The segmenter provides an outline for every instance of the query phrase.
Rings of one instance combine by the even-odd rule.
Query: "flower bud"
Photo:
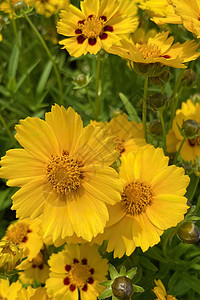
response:
[[[185,121],[184,121],[182,125],[182,128],[181,128],[183,132],[183,135],[187,138],[192,138],[198,133],[199,129],[199,124],[194,120],[189,119]]]
[[[75,79],[76,84],[80,86],[84,86],[87,82],[87,76],[84,74],[79,74]]]
[[[20,14],[22,10],[26,10],[28,8],[26,3],[23,1],[19,1],[17,2],[13,5],[13,9],[16,14]]]
[[[168,98],[164,95],[160,93],[156,93],[148,97],[147,102],[148,106],[154,110],[156,110],[156,111],[165,106],[167,99]]]
[[[197,74],[191,69],[186,69],[184,72],[183,76],[184,82],[185,82],[187,86],[191,86],[197,79]]]
[[[112,118],[119,117],[117,116],[122,115],[122,111],[118,108],[116,108],[116,109],[112,111]]]
[[[185,243],[190,244],[195,244],[199,242],[200,237],[200,233],[198,227],[192,222],[184,222],[179,229],[177,234],[180,240]]]
[[[150,78],[152,84],[155,85],[164,85],[168,82],[170,78],[170,74],[169,70],[165,70],[160,76],[155,76]]]
[[[147,76],[150,77],[159,76],[169,67],[159,64],[161,63],[151,63],[147,64],[143,63],[138,63],[134,62],[133,64],[133,68],[135,72],[139,75]]]
[[[188,173],[192,173],[193,171],[193,167],[189,162],[185,161],[183,161],[182,166],[185,170],[187,174]]]
[[[14,269],[15,269],[15,267],[21,263],[22,258],[23,254],[23,250],[18,248],[18,246],[10,241],[9,241],[4,240],[0,241],[0,272],[4,274],[4,273],[8,273]]]
[[[133,294],[134,292],[132,284],[131,279],[125,276],[119,276],[121,277],[116,277],[112,285],[112,289],[113,295],[119,299],[120,300],[129,300]]]
[[[159,119],[155,119],[151,121],[149,128],[151,134],[158,135],[162,135],[163,131],[161,121]]]

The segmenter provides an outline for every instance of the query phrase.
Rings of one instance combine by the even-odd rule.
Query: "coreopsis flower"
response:
[[[0,279],[0,299],[4,299],[13,300],[18,299],[17,296],[18,290],[19,292],[22,288],[22,284],[18,281],[14,282],[10,285],[10,283],[8,279]]]
[[[21,288],[20,291],[18,291],[16,300],[20,299],[21,300],[58,300],[54,298],[51,298],[47,295],[46,290],[45,288],[41,287],[35,289],[30,286],[26,287],[28,288]]]
[[[0,11],[5,12],[3,13],[7,13],[11,16],[9,17],[13,17],[15,15],[14,6],[21,1],[18,0],[5,0],[0,3]],[[20,2],[22,2],[22,6],[24,3],[24,6],[32,6],[33,4],[33,0],[24,0]]]
[[[13,202],[12,209],[16,209],[17,217],[24,218],[28,217],[35,218],[41,216],[42,228],[45,237],[51,236],[54,243],[55,239],[71,236],[75,233],[78,237],[82,237],[89,241],[100,232],[103,232],[105,225],[109,218],[107,204],[113,205],[120,200],[120,193],[122,189],[122,184],[118,177],[118,173],[110,166],[117,158],[119,154],[115,149],[115,144],[112,138],[107,136],[106,130],[90,125],[83,128],[83,124],[80,116],[70,107],[66,112],[65,108],[55,105],[50,112],[45,114],[45,121],[38,118],[27,118],[21,121],[21,125],[16,126],[17,133],[15,137],[25,149],[13,149],[8,151],[1,161],[0,176],[9,179],[7,183],[10,186],[15,186],[22,187],[12,196]]]
[[[187,101],[182,103],[181,109],[176,110],[176,115],[173,121],[172,128],[167,135],[167,150],[169,153],[173,152],[177,152],[184,138],[181,134],[179,130],[178,126],[181,128],[184,121],[190,120],[194,120],[195,121],[200,125],[200,105],[199,103],[193,104],[191,100],[189,98]],[[196,157],[200,157],[200,135],[198,135],[194,138],[186,138],[186,139],[181,149],[180,154],[183,160],[188,161],[192,161],[193,163],[196,159]]]
[[[157,24],[161,25],[166,23],[177,24],[182,24],[182,21],[180,16],[176,14],[175,10],[175,6],[173,4],[174,1],[172,0],[161,0],[163,1],[155,0],[141,0],[139,5],[141,9],[150,11],[150,12],[152,16],[151,20]]]
[[[56,254],[52,254],[48,262],[50,267],[50,278],[46,282],[46,287],[48,295],[54,297],[59,300],[66,300],[70,299],[77,300],[79,299],[79,291],[82,300],[96,300],[99,295],[104,288],[98,283],[106,280],[106,275],[108,271],[108,263],[107,259],[103,259],[99,254],[97,245],[89,246],[88,244],[76,245],[71,244],[66,246],[64,250]]]
[[[46,1],[40,0],[34,0],[34,6],[38,14],[43,15],[48,18],[52,16],[53,14],[57,14],[60,10],[65,8],[69,4],[69,0],[44,0]]]
[[[0,273],[3,274],[5,273],[6,274],[13,270],[19,265],[21,261],[23,256],[23,252],[21,248],[20,250],[17,245],[16,246],[13,242],[0,240]]]
[[[42,253],[39,253],[36,257],[31,260],[27,259],[26,259],[16,268],[19,270],[23,270],[23,272],[20,272],[19,275],[19,279],[25,284],[31,284],[35,281],[44,284],[49,274],[49,269],[48,265],[44,262],[44,259]]]
[[[189,61],[194,60],[200,56],[200,52],[197,52],[198,45],[193,42],[189,40],[182,44],[178,43],[173,44],[174,39],[172,36],[168,37],[169,32],[162,32],[157,34],[153,37],[149,37],[147,41],[143,42],[139,41],[139,42],[134,41],[130,38],[121,40],[121,46],[112,46],[109,50],[110,53],[116,54],[129,61],[131,66],[136,70],[140,70],[148,76],[157,76],[166,69],[161,67],[167,66],[177,68],[186,68],[184,63]]]
[[[168,166],[168,157],[164,156],[163,149],[159,148],[155,149],[152,145],[148,145],[138,150],[137,153],[129,153],[121,155],[121,165],[119,174],[124,186],[121,196],[121,201],[112,207],[109,207],[109,212],[110,218],[103,234],[96,237],[93,241],[99,243],[104,240],[108,240],[107,251],[114,251],[114,257],[122,257],[125,253],[129,256],[133,252],[136,247],[140,247],[143,252],[158,243],[165,229],[175,226],[184,219],[184,215],[187,211],[187,200],[184,196],[190,178],[184,174],[184,169],[174,165]]]
[[[41,223],[39,219],[33,220],[28,219],[24,220],[18,220],[18,221],[14,223],[9,225],[7,229],[5,234],[4,239],[14,243],[15,244],[21,249],[23,249],[23,254],[25,258],[27,255],[30,260],[34,258],[39,253],[43,246],[43,241],[41,236],[39,232],[40,231],[40,227],[39,227]]]
[[[146,145],[145,139],[144,138],[144,134],[143,127],[142,123],[137,123],[133,121],[132,122],[128,120],[127,114],[123,114],[111,119],[107,126],[108,134],[114,137],[114,141],[116,142],[116,150],[120,152],[120,154],[124,153],[137,151],[139,147]]]
[[[175,297],[171,295],[167,295],[166,289],[165,288],[161,280],[155,280],[155,282],[156,286],[154,287],[153,291],[157,297],[157,299],[155,300],[177,300],[177,298],[175,298]]]
[[[176,14],[180,16],[182,21],[183,26],[189,31],[196,34],[198,39],[199,37],[200,39],[200,26],[199,22],[200,10],[200,1],[198,0],[189,1],[187,0],[173,0],[174,8]]]
[[[68,51],[70,55],[77,57],[88,53],[95,54],[102,48],[106,50],[111,47],[111,45],[119,43],[122,34],[127,34],[135,31],[138,25],[138,18],[133,14],[135,5],[134,1],[126,0],[120,1],[120,3],[116,0],[111,1],[103,0],[85,0],[80,2],[81,10],[70,4],[66,10],[61,11],[60,20],[57,27],[59,33],[67,37],[59,43]]]

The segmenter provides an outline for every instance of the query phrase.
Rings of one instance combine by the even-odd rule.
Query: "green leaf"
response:
[[[16,88],[15,92],[17,92],[17,91],[21,86],[27,78],[28,76],[34,69],[38,64],[40,61],[41,60],[38,60],[33,64],[26,70],[25,74],[22,75],[18,82],[16,86]]]
[[[181,276],[183,280],[184,280],[187,285],[188,286],[192,289],[199,294],[200,294],[200,288],[199,279],[197,277],[189,275],[188,273],[184,272],[180,274],[182,275]]]
[[[141,121],[141,120],[138,116],[136,111],[128,99],[124,94],[120,93],[119,92],[119,96],[123,103],[129,116],[131,121],[136,121],[134,122],[140,123]]]
[[[120,270],[119,275],[122,276],[126,276],[126,267],[123,265]]]
[[[150,260],[143,256],[140,256],[140,261],[141,265],[147,269],[151,270],[152,271],[157,272],[158,270],[158,269]]]
[[[9,197],[8,196],[10,192],[10,189],[5,189],[7,190],[1,190],[0,193],[0,211],[4,210],[5,209],[10,206],[11,206],[11,198]]]
[[[111,296],[112,296],[112,289],[110,288],[111,289],[107,289],[103,291],[100,295],[99,297],[98,295],[98,299],[102,299],[107,298]]]
[[[113,280],[117,277],[119,277],[119,274],[116,269],[112,264],[109,264],[109,270],[112,281]]]
[[[51,60],[49,60],[46,65],[41,76],[37,86],[36,91],[37,94],[41,94],[43,91],[45,87],[50,74],[53,66],[53,64]]]
[[[146,251],[146,255],[156,260],[157,261],[159,261],[163,263],[167,263],[167,261],[162,255],[162,251],[158,249],[158,248],[154,246],[154,247],[149,249],[147,253]]]
[[[17,43],[15,43],[10,57],[8,68],[8,77],[11,78],[13,77],[16,78],[16,74],[19,62],[19,57],[20,53],[19,48],[17,44]],[[18,40],[18,44],[20,44],[21,38],[21,34],[18,34]]]
[[[133,268],[127,271],[126,276],[130,279],[132,279],[136,273],[137,271],[137,267],[136,267],[134,268]]]
[[[177,271],[175,272],[174,273],[171,277],[168,283],[168,288],[171,289],[174,287],[177,282],[178,278],[178,274],[179,274]]]
[[[136,292],[140,292],[138,293],[144,292],[144,289],[141,287],[133,284],[132,286],[135,293]]]
[[[14,93],[15,93],[16,87],[16,81],[14,77],[11,77],[9,81],[7,86],[8,90]]]
[[[98,283],[101,285],[105,287],[110,287],[113,281],[111,280],[107,281],[105,281]]]

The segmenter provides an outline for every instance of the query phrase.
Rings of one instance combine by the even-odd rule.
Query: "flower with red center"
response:
[[[96,300],[104,288],[98,283],[105,280],[108,269],[108,264],[107,260],[102,258],[99,253],[97,245],[91,246],[87,244],[77,245],[72,244],[66,246],[64,250],[56,254],[52,254],[48,262],[50,266],[50,278],[46,282],[46,286],[48,295],[56,297],[56,299],[61,300],[67,300],[69,299],[78,300],[78,289],[82,300]]]
[[[81,10],[70,4],[67,9],[62,11],[60,16],[61,18],[57,25],[58,33],[68,37],[59,43],[68,51],[70,55],[77,57],[88,53],[95,54],[102,48],[106,50],[114,44],[118,44],[122,34],[126,34],[132,32],[134,32],[138,25],[138,19],[131,8],[136,3],[130,3],[130,0],[125,0],[119,3],[115,0],[111,1],[103,0],[85,0],[80,2]]]
[[[156,286],[154,287],[153,291],[157,297],[157,299],[155,300],[177,300],[177,298],[175,298],[175,297],[171,295],[167,295],[166,289],[165,288],[161,280],[155,280],[155,282]]]

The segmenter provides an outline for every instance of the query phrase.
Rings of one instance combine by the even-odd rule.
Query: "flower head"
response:
[[[0,279],[0,299],[19,299],[17,298],[18,290],[19,292],[22,288],[22,284],[18,281],[15,282],[10,285],[9,281],[8,279],[4,280],[5,279]]]
[[[81,295],[81,299],[86,300],[96,300],[99,295],[103,289],[98,283],[105,280],[108,269],[108,264],[107,260],[102,258],[98,252],[98,248],[96,245],[92,246],[92,247],[86,244],[80,245],[75,245],[71,244],[66,246],[64,250],[56,254],[52,254],[48,262],[50,266],[50,278],[46,282],[47,293],[51,296],[55,297],[59,300],[64,300],[71,299],[78,300],[78,289]]]
[[[5,274],[3,273],[8,273],[14,269],[15,269],[16,266],[20,264],[21,261],[23,256],[23,252],[22,250],[18,248],[18,246],[13,243],[9,241],[0,241],[0,273]]]
[[[18,0],[5,0],[1,2],[0,7],[0,11],[3,11],[5,13],[9,13],[11,18],[12,17],[15,15],[14,9],[14,5],[20,1]],[[22,1],[26,4],[24,5],[31,6],[33,4],[33,0],[24,0]]]
[[[167,136],[167,151],[170,152],[177,152],[184,138],[181,134],[179,130],[178,126],[181,128],[184,122],[185,121],[189,120],[193,120],[197,122],[200,126],[200,105],[199,103],[193,104],[191,100],[189,98],[187,101],[182,103],[181,109],[176,110],[176,115],[173,121],[172,128],[169,132]],[[196,134],[198,135],[194,138],[186,138],[186,139],[181,149],[180,154],[183,160],[188,161],[192,161],[193,163],[196,159],[196,157],[200,157],[200,135]]]
[[[35,0],[34,2],[34,6],[38,14],[44,15],[44,16],[48,18],[52,16],[53,14],[57,14],[60,10],[66,8],[69,2],[68,0]]]
[[[156,286],[154,287],[153,291],[157,297],[157,299],[155,300],[177,300],[174,296],[170,295],[167,295],[166,289],[165,288],[161,280],[155,280],[155,282]]]
[[[9,150],[1,162],[0,176],[9,179],[7,185],[21,187],[12,198],[13,202],[12,208],[16,209],[18,217],[24,218],[28,217],[35,218],[41,215],[42,229],[45,237],[51,236],[54,242],[59,238],[63,239],[76,233],[79,238],[81,236],[87,240],[90,240],[100,232],[103,232],[104,228],[109,217],[107,208],[107,204],[113,205],[120,200],[120,193],[122,189],[122,185],[115,170],[109,166],[115,161],[119,154],[115,149],[115,144],[112,138],[107,136],[106,131],[92,125],[89,125],[84,128],[80,117],[71,107],[66,111],[64,107],[60,107],[56,104],[49,113],[46,113],[45,121],[38,118],[27,118],[21,121],[21,125],[16,126],[17,133],[16,138],[25,149],[15,149]]]
[[[42,238],[39,233],[40,229],[39,227],[41,223],[38,219],[34,220],[27,219],[25,220],[19,220],[15,223],[8,226],[4,239],[14,243],[15,244],[21,249],[23,249],[23,253],[24,257],[28,256],[29,260],[35,257],[40,251],[43,246],[43,243]]]
[[[68,51],[70,55],[77,57],[88,53],[95,54],[102,48],[106,50],[112,45],[118,43],[120,39],[120,35],[132,32],[137,28],[138,23],[138,19],[135,15],[135,5],[134,1],[126,0],[120,1],[120,3],[115,0],[111,1],[105,0],[85,0],[80,2],[81,10],[70,4],[67,9],[62,11],[60,15],[61,19],[58,23],[58,33],[68,37],[59,43]]]
[[[114,257],[121,257],[125,254],[130,255],[136,247],[141,247],[142,251],[145,251],[156,244],[160,241],[160,237],[165,229],[175,226],[184,219],[184,215],[187,211],[187,200],[184,196],[190,178],[184,174],[184,169],[174,166],[176,165],[168,166],[168,157],[164,156],[162,148],[155,149],[152,145],[148,145],[138,150],[136,153],[131,153],[123,154],[121,158],[121,165],[119,174],[124,186],[121,196],[121,201],[109,209],[110,218],[102,235],[98,235],[93,241],[100,243],[104,240],[108,240],[107,250],[110,251],[114,250]]]
[[[170,66],[176,68],[186,68],[184,63],[189,61],[194,60],[199,57],[200,53],[195,50],[199,47],[192,41],[187,41],[182,44],[179,43],[173,44],[174,39],[172,36],[168,38],[169,32],[162,32],[157,34],[153,37],[149,37],[147,41],[141,42],[142,41],[137,42],[130,39],[125,39],[121,40],[121,46],[112,46],[109,50],[110,53],[116,54],[128,60],[133,68],[140,67],[144,69],[148,67],[147,65],[149,65],[155,69],[156,65],[158,70],[160,70],[159,66]],[[157,76],[156,72],[153,76]]]

